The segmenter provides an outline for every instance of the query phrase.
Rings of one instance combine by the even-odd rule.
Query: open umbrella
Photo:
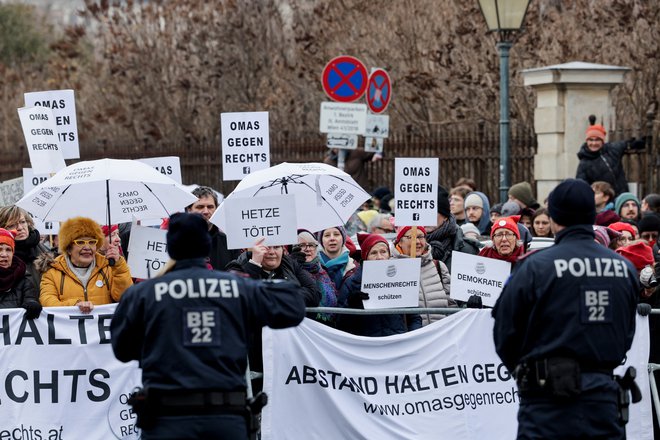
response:
[[[63,221],[76,216],[83,216],[91,218],[100,224],[131,222],[134,215],[136,219],[164,217],[181,210],[198,199],[171,179],[144,163],[132,160],[102,159],[94,161],[84,161],[68,166],[24,195],[16,204],[41,220]]]
[[[356,183],[351,176],[335,167],[321,163],[284,163],[252,173],[244,177],[227,199],[233,198],[260,197],[287,194],[295,194],[297,227],[307,229],[313,232],[334,226],[343,225],[370,195]],[[210,219],[210,221],[225,230],[224,202]]]

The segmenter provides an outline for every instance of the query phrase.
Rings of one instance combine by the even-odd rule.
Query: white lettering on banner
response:
[[[568,260],[564,259],[557,259],[554,261],[557,277],[562,278],[567,270],[573,277],[608,277],[627,278],[628,274],[627,267],[623,261],[617,259],[607,258],[581,258],[575,257]]]
[[[141,373],[136,362],[125,364],[115,360],[110,344],[110,323],[117,304],[97,306],[91,314],[82,315],[77,307],[45,307],[40,317],[34,320],[24,319],[24,309],[3,309],[0,318],[0,410],[2,414],[0,425],[0,439],[53,439],[112,438],[139,439],[140,431],[135,425],[135,416],[127,403],[129,393],[141,382]]]
[[[156,301],[161,301],[163,297],[167,294],[174,299],[193,298],[238,298],[239,292],[237,282],[234,280],[210,278],[204,279],[187,279],[183,280],[179,279],[168,282],[159,282],[154,285],[154,293]]]
[[[515,438],[517,427],[516,419],[519,397],[515,382],[497,355],[492,341],[493,321],[488,310],[467,310],[455,314],[413,332],[381,338],[370,338],[344,333],[307,319],[295,328],[279,330],[263,329],[264,390],[269,396],[269,404],[263,412],[262,435],[263,440],[298,438],[436,438],[501,440]],[[627,438],[647,439],[639,433],[651,432],[650,394],[647,375],[638,375],[638,384],[644,395],[641,403],[631,406]],[[640,371],[645,371],[648,355],[648,319],[638,315],[635,338],[627,356],[627,365],[633,365]]]

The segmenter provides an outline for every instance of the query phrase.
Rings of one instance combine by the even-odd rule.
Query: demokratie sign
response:
[[[489,310],[466,310],[409,333],[385,337],[371,338],[351,335],[307,319],[298,327],[281,330],[264,329],[263,337],[265,382],[264,390],[269,396],[269,404],[264,408],[262,428],[264,440],[313,438],[324,439],[423,439],[508,440],[516,437],[519,396],[515,382],[497,355],[492,342],[493,322]],[[627,426],[627,439],[650,440],[652,434],[649,383],[646,372],[649,349],[648,317],[637,316],[637,332],[631,349],[627,354],[627,365],[634,365],[638,372],[637,382],[643,394],[643,401],[630,407],[630,421]]]

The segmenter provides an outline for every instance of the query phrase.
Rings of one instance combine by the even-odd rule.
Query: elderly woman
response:
[[[101,226],[104,237],[103,243],[99,247],[98,251],[104,256],[109,247],[112,246],[116,247],[120,255],[124,255],[123,254],[121,246],[122,242],[120,236],[118,224],[114,224],[109,227],[106,225]]]
[[[14,254],[15,246],[14,233],[5,229],[0,229],[0,308],[26,308],[25,317],[28,319],[34,319],[38,317],[43,307],[39,303],[37,293],[33,284],[26,264]]]
[[[122,294],[132,283],[130,271],[126,261],[120,254],[117,246],[109,245],[104,256],[97,252],[104,239],[100,226],[91,219],[83,217],[75,217],[68,220],[61,225],[59,233],[59,243],[62,254],[49,263],[49,269],[42,275],[40,301],[43,306],[78,306],[82,313],[90,313],[96,305],[108,304],[119,301]],[[109,259],[115,259],[115,264],[111,267]]]
[[[513,263],[524,253],[524,247],[520,240],[520,233],[517,224],[520,216],[512,216],[499,218],[492,227],[491,234],[492,245],[484,247],[479,253],[480,256],[506,261]]]
[[[417,314],[371,314],[363,316],[340,315],[337,320],[337,328],[350,333],[363,336],[386,336],[403,333],[417,329],[421,327],[421,317]],[[358,309],[364,309],[363,301],[369,298],[368,294],[361,291],[363,266],[359,266],[355,271],[344,283],[340,291],[339,300],[340,307]],[[377,234],[358,234],[358,240],[361,250],[362,261],[387,260],[391,258],[389,242],[381,235]]]
[[[16,231],[14,255],[19,258],[26,264],[34,286],[39,287],[41,279],[41,272],[35,262],[41,255],[50,255],[49,249],[42,243],[39,231],[35,229],[35,226],[31,216],[23,209],[14,205],[8,206],[0,207],[0,228]]]
[[[319,305],[323,307],[337,307],[337,298],[338,292],[335,285],[329,276],[324,266],[320,263],[320,259],[318,255],[318,242],[314,236],[307,230],[300,230],[298,234],[298,244],[293,246],[292,253],[294,257],[299,251],[304,257],[304,261],[299,261],[303,269],[309,273],[311,277],[315,280],[318,288],[321,293],[321,300]],[[326,313],[317,313],[315,319],[320,322],[333,326],[335,323],[335,315]]]
[[[317,233],[317,239],[320,244],[322,249],[318,252],[321,262],[325,267],[330,277],[338,290],[340,290],[343,283],[346,279],[354,273],[358,265],[354,259],[349,255],[349,251],[346,246],[346,230],[341,226],[337,226],[322,230]]]
[[[456,302],[449,297],[450,291],[450,274],[448,268],[443,262],[433,259],[430,246],[426,241],[425,237],[426,231],[424,227],[418,227],[418,232],[415,243],[416,257],[421,259],[420,276],[419,306],[426,308],[436,308],[457,307]],[[392,258],[412,258],[412,229],[409,225],[399,229],[396,236],[392,253]],[[446,315],[423,313],[422,318],[423,326],[441,319]]]

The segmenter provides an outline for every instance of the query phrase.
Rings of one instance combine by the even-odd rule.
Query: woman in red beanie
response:
[[[369,315],[339,315],[337,319],[337,328],[350,333],[363,336],[387,336],[407,332],[421,327],[421,317],[417,314],[396,315],[392,314],[371,314]],[[339,296],[339,307],[358,309],[364,309],[362,301],[369,298],[369,294],[361,291],[363,265],[360,265],[353,274],[342,285]],[[378,234],[358,234],[358,241],[360,245],[363,261],[388,260],[391,256],[389,244],[385,238]]]
[[[520,242],[520,233],[517,224],[520,216],[512,216],[510,217],[504,217],[497,220],[491,229],[491,235],[492,245],[484,247],[478,255],[505,261],[513,263],[524,253],[524,249]]]

